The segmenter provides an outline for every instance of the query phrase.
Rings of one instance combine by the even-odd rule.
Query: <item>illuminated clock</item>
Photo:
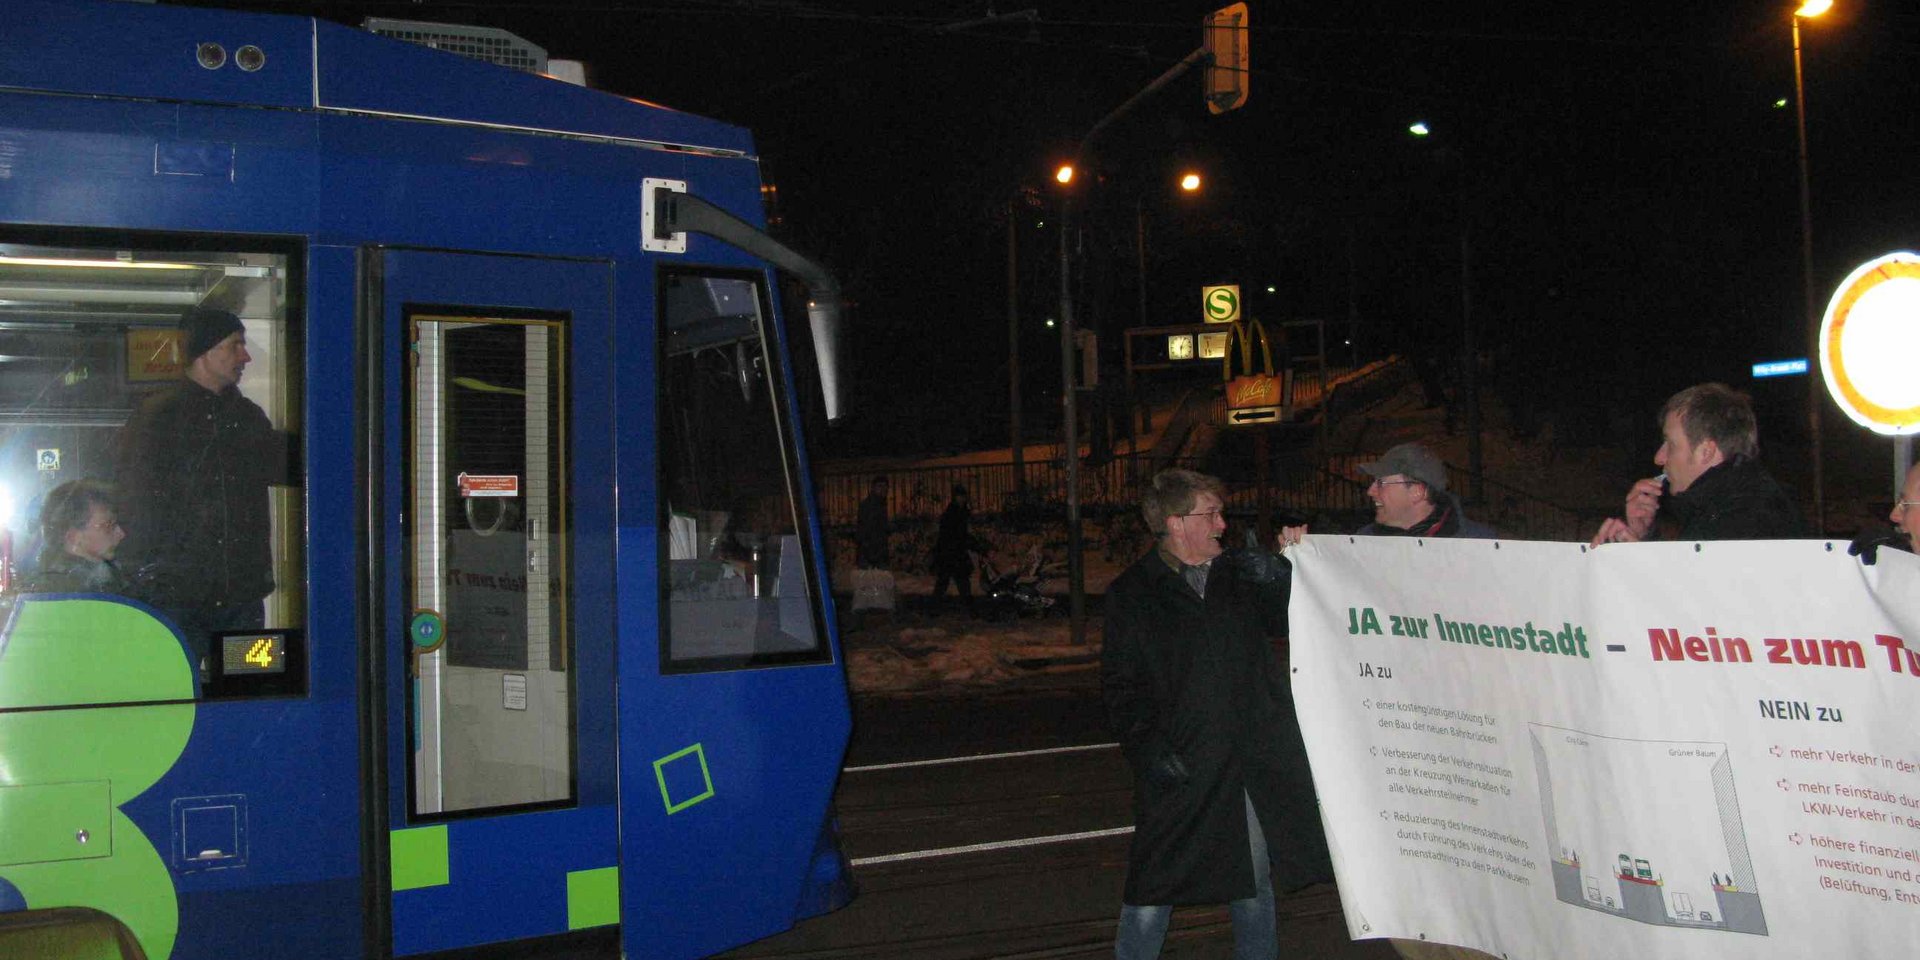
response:
[[[1185,360],[1192,359],[1194,355],[1194,336],[1190,335],[1169,335],[1167,339],[1167,353],[1170,360]]]

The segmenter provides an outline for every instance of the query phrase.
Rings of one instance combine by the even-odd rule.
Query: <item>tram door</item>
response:
[[[398,956],[560,933],[619,921],[613,731],[611,419],[606,405],[611,278],[608,264],[387,249],[365,261],[381,310],[384,544],[387,623],[382,631],[388,780],[385,806],[393,952]]]

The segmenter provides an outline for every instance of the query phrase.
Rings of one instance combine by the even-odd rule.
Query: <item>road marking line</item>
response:
[[[855,867],[937,857],[1108,837],[1134,833],[1135,827],[1127,826],[1109,829],[975,844],[955,847],[932,849],[852,859],[849,864]]]
[[[986,754],[913,761],[845,767],[842,773],[863,772],[931,766],[1023,757],[1118,748],[1118,743],[1093,744]]]

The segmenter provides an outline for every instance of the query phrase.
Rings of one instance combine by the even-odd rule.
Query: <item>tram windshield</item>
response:
[[[659,425],[664,567],[663,668],[674,672],[822,661],[829,656],[817,611],[797,486],[798,468],[787,423],[787,397],[761,276],[676,273],[663,274],[661,299],[662,381]]]
[[[300,484],[299,327],[289,274],[300,262],[294,245],[140,235],[0,235],[0,589],[8,595],[118,595],[146,602],[176,626],[204,672],[211,644],[236,632],[297,628],[304,624],[304,500]]]

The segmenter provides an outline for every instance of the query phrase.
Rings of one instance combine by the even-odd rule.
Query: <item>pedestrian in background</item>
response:
[[[931,551],[931,563],[935,579],[932,595],[936,601],[944,599],[949,582],[954,585],[968,614],[973,612],[971,536],[970,529],[970,500],[967,488],[961,484],[953,484],[950,501],[940,517],[937,536]]]

